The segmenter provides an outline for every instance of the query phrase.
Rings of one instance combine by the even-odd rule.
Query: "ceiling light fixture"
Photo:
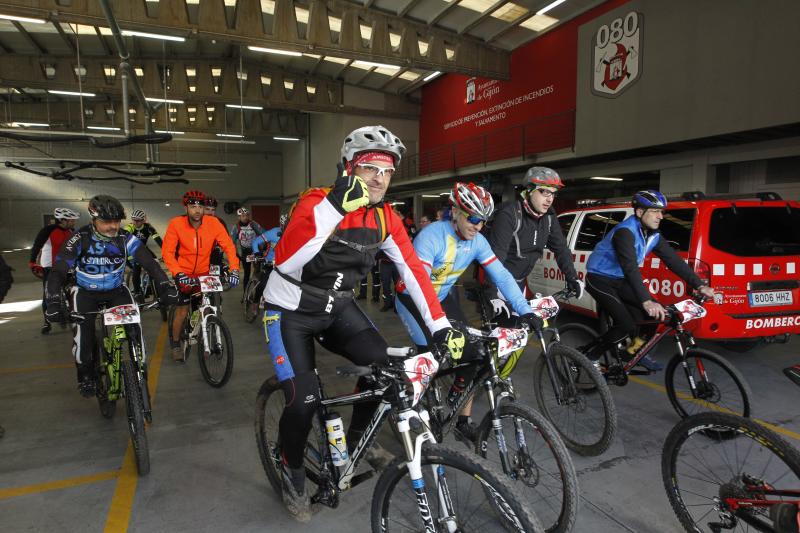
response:
[[[52,94],[68,96],[75,96],[92,97],[96,96],[95,93],[81,92],[74,91],[54,90],[48,90],[48,93]]]
[[[150,33],[131,30],[122,30],[122,36],[134,36],[146,38],[162,40],[180,42],[184,42],[186,39],[182,37]]]
[[[362,60],[355,60],[354,63],[359,64],[370,67],[382,68],[399,70],[402,67],[395,65],[382,63]]]
[[[296,142],[301,140],[300,138],[294,137],[274,136],[273,135],[273,140],[280,141],[289,141]]]
[[[14,127],[47,127],[50,125],[45,123],[23,122],[11,122],[11,126]]]
[[[184,104],[184,100],[173,99],[169,99],[150,97],[145,97],[146,101],[151,102],[161,103],[180,104]]]
[[[436,71],[426,76],[423,80],[423,82],[427,82],[441,75],[441,73],[440,71]]]
[[[108,131],[119,131],[120,129],[119,127],[115,127],[95,126],[87,126],[87,129],[95,130]]]
[[[216,136],[219,137],[239,138],[243,138],[245,136],[238,134],[237,134],[217,133],[216,132]]]
[[[244,105],[230,104],[226,104],[227,109],[228,108],[232,108],[250,110],[263,110],[263,106]]]
[[[27,22],[32,23],[41,24],[46,22],[46,20],[28,17],[16,16],[14,15],[0,14],[0,19],[11,20],[9,21]]]
[[[156,133],[163,134],[182,135],[186,134],[182,131],[177,131],[159,130],[155,130]]]
[[[540,10],[536,12],[537,15],[541,15],[546,13],[552,9],[565,2],[567,0],[555,0]]]
[[[593,180],[608,181],[623,181],[623,178],[611,177],[607,177],[597,176],[595,177],[594,177],[589,178]]]
[[[296,57],[301,57],[303,53],[293,51],[283,50],[253,46],[248,46],[249,50],[256,52],[266,53],[278,55],[284,55]]]

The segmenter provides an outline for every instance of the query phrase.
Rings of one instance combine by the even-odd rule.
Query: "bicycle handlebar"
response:
[[[416,350],[411,347],[387,347],[386,354],[390,357],[396,357],[405,358],[410,357],[416,354]]]
[[[106,313],[111,308],[105,308],[105,307],[96,311],[90,311],[82,313],[79,313],[75,311],[70,311],[68,318],[70,322],[81,323],[90,315],[98,315]],[[152,303],[139,306],[137,305],[139,312],[143,312],[158,308],[160,305],[158,300],[154,300]],[[119,304],[122,305],[134,305],[132,304]]]

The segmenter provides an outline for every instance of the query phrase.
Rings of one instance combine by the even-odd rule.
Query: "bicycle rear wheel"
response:
[[[539,533],[545,531],[541,523],[524,502],[524,498],[512,487],[510,479],[483,460],[473,455],[439,444],[425,443],[422,448],[422,479],[412,482],[405,459],[397,459],[386,469],[378,480],[373,495],[371,510],[372,532],[383,533],[414,531],[450,531],[487,533],[513,531],[528,533]]]
[[[283,391],[276,377],[272,376],[262,384],[257,395],[255,415],[255,434],[260,460],[272,487],[278,495],[282,495],[282,470],[280,452],[279,422],[285,406],[285,399]],[[319,479],[319,474],[322,455],[318,443],[313,443],[313,435],[319,435],[319,425],[315,416],[314,429],[309,433],[310,438],[306,445],[305,464],[307,476],[314,482]],[[310,494],[314,493],[313,489],[308,488]]]
[[[661,467],[663,483],[673,510],[687,532],[712,532],[716,524],[726,524],[721,530],[776,532],[769,511],[769,505],[750,504],[734,509],[730,506],[731,500],[747,499],[774,502],[797,498],[782,497],[769,493],[769,489],[800,491],[800,453],[778,435],[750,419],[717,412],[707,412],[688,417],[676,425],[669,434],[663,447]]]
[[[148,474],[150,470],[149,448],[145,431],[141,391],[139,387],[139,382],[131,361],[122,361],[121,365],[128,420],[128,424],[138,472],[141,477]]]
[[[247,323],[252,323],[258,314],[258,303],[259,299],[257,295],[255,295],[256,290],[259,280],[255,279],[251,279],[246,288],[244,294],[244,318]]]
[[[227,383],[232,373],[234,352],[232,338],[227,326],[222,319],[214,315],[206,317],[206,327],[208,342],[208,346],[204,345],[203,337],[198,335],[198,354],[201,372],[206,382],[213,387],[220,388]]]
[[[744,378],[737,369],[722,357],[710,351],[698,348],[689,348],[686,353],[687,369],[693,380],[699,397],[694,399],[680,355],[675,355],[668,363],[665,372],[667,394],[673,407],[683,419],[690,415],[711,410],[721,411],[745,417],[750,416],[751,407],[750,400],[751,394]]]
[[[501,406],[498,413],[501,423],[509,460],[508,467],[503,467],[498,444],[492,425],[492,413],[488,412],[479,426],[475,452],[493,465],[499,471],[503,471],[516,482],[515,486],[542,522],[548,533],[565,533],[571,531],[577,515],[578,499],[578,483],[574,467],[568,451],[556,430],[542,415],[527,406],[517,403],[508,403]]]
[[[613,442],[617,425],[617,417],[616,408],[607,383],[600,373],[584,355],[574,349],[559,343],[553,343],[548,348],[554,373],[552,377],[543,353],[534,365],[534,386],[538,405],[542,413],[555,427],[568,447],[580,455],[591,456],[599,455],[606,451]],[[559,403],[554,386],[558,389],[561,399]],[[580,385],[589,381],[593,386],[585,387]]]

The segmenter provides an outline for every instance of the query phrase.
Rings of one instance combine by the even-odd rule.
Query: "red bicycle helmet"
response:
[[[191,203],[195,204],[204,205],[206,197],[202,191],[195,190],[191,190],[186,192],[183,196],[183,205],[186,206]]]

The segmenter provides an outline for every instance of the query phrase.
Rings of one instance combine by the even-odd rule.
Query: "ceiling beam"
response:
[[[114,51],[103,35],[101,33],[99,27],[95,26],[95,30],[96,34],[104,49],[107,55],[115,55]]]
[[[514,28],[536,15],[535,11],[530,11],[530,12],[509,23],[505,26],[486,39],[486,43],[491,43],[495,41],[503,35]]]
[[[509,0],[500,0],[496,2],[485,11],[481,13],[463,28],[458,31],[459,35],[462,35],[467,33],[489,17],[495,11],[501,7],[509,3]]]
[[[411,0],[396,14],[400,17],[403,17],[421,1],[419,0]]]
[[[239,91],[239,84],[236,74],[239,66],[238,61],[197,59],[181,59],[172,57],[167,62],[172,70],[171,82],[166,98],[183,100],[187,105],[203,106],[207,103],[223,107],[227,104],[261,105],[266,109],[284,109],[298,111],[330,112],[375,115],[375,109],[344,105],[342,81],[322,76],[312,76],[304,72],[278,68],[272,65],[247,61],[241,65],[248,78],[243,83],[243,95]],[[5,54],[0,57],[0,87],[27,87],[43,89],[77,90],[72,57],[32,56]],[[109,66],[117,67],[116,61],[111,58],[82,57],[81,61],[87,72],[82,84],[82,91],[99,95],[90,102],[103,98],[115,98],[121,95],[121,86],[117,79],[107,83],[103,68]],[[140,79],[145,96],[163,99],[164,91],[158,68],[165,62],[160,59],[131,59],[131,67],[143,69],[144,74]],[[413,102],[394,101],[382,114],[399,118],[419,118],[419,106]],[[221,68],[219,91],[215,91],[211,68]],[[190,81],[186,74],[186,67],[193,67],[197,73],[191,84],[195,89],[194,93],[189,90]],[[55,76],[48,79],[42,67],[44,63],[55,66]],[[288,94],[284,89],[284,79],[293,81],[295,89]],[[307,82],[316,87],[316,93],[310,96],[305,89]],[[270,76],[270,86],[262,85],[261,75]],[[387,98],[395,95],[384,92]],[[69,100],[75,97],[64,97]]]
[[[61,38],[73,54],[76,53],[76,46],[73,40],[66,34],[58,21],[52,20],[51,19],[51,23]]]
[[[205,0],[198,4],[196,20],[190,22],[187,9],[168,9],[162,4],[157,17],[148,17],[143,1],[114,2],[115,16],[121,27],[154,33],[165,33],[195,39],[215,40],[245,46],[257,46],[380,62],[424,70],[435,70],[508,80],[510,71],[510,53],[476,38],[437,28],[373,8],[368,9],[342,0],[308,0],[310,15],[305,39],[298,37],[296,16],[292,0],[276,0],[272,28],[264,29],[258,2],[252,0],[241,3],[248,9],[237,9],[232,26],[227,22],[222,1]],[[64,22],[107,27],[107,22],[96,2],[76,1],[69,7],[62,6],[54,0],[0,0],[2,13],[48,19],[56,18]],[[436,43],[448,42],[457,50],[451,60],[440,49],[445,45],[439,44],[423,57],[416,46],[417,37]],[[412,41],[411,46],[401,44],[399,51],[389,45],[390,28]],[[327,12],[341,19],[341,29],[337,42],[332,41]],[[364,46],[359,31],[360,21],[371,23],[374,29],[369,46]]]
[[[380,86],[378,89],[382,91],[390,84],[395,80],[399,78],[399,76],[408,70],[407,68],[401,68]]]
[[[45,55],[48,53],[46,49],[22,26],[20,22],[16,21],[11,21],[14,26],[20,34],[24,37],[27,42],[37,50],[39,54]]]
[[[445,6],[431,19],[427,21],[428,26],[433,26],[437,24],[439,20],[441,20],[446,14],[460,3],[460,0],[453,0]]]

